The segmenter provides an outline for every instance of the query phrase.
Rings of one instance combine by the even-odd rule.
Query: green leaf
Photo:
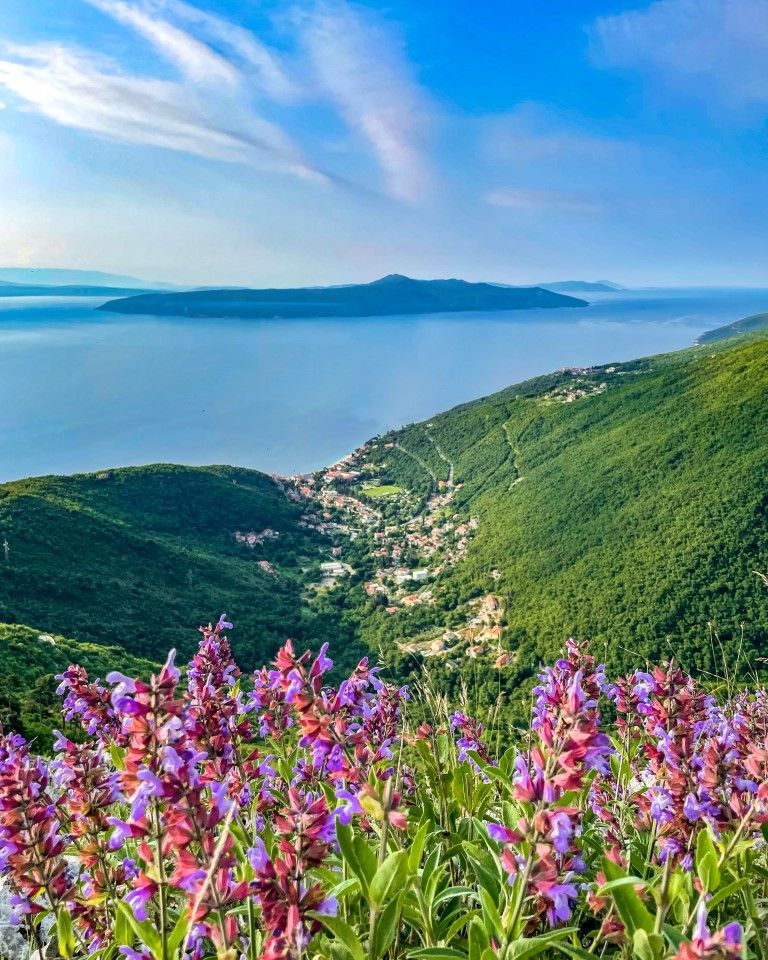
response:
[[[344,899],[346,896],[360,888],[360,881],[356,877],[349,878],[340,882],[330,889],[328,895],[337,899]]]
[[[664,954],[664,940],[658,933],[648,933],[644,930],[639,928],[635,930],[633,937],[633,955],[640,960],[658,960]]]
[[[364,838],[361,836],[354,837],[354,847],[357,860],[364,875],[369,885],[377,869],[377,860],[376,855]]]
[[[313,914],[333,936],[336,940],[344,946],[354,960],[365,960],[365,952],[354,930],[340,918],[316,914]]]
[[[128,923],[136,936],[150,951],[156,958],[162,954],[160,934],[149,920],[142,921],[138,921],[135,917],[130,907],[123,901],[117,901],[117,909],[122,912]]]
[[[496,904],[490,894],[484,888],[480,888],[479,892],[483,916],[485,921],[485,928],[487,932],[495,937],[499,941],[505,940],[504,930]]]
[[[465,926],[472,921],[473,917],[480,917],[482,913],[478,910],[461,910],[456,919],[452,921],[447,929],[442,922],[438,929],[439,935],[439,939],[447,942],[451,942],[458,932]]]
[[[736,880],[719,889],[707,902],[707,907],[710,911],[716,906],[734,894],[738,892],[750,882],[751,878],[747,876]]]
[[[116,745],[113,741],[109,745],[109,751],[112,762],[116,770],[122,771],[124,768],[124,760],[125,750]]]
[[[479,895],[475,888],[464,886],[457,886],[453,887],[448,887],[440,891],[435,897],[433,901],[433,907],[445,901],[463,896],[471,896],[477,898]]]
[[[642,929],[649,933],[653,932],[654,922],[652,916],[632,886],[627,884],[614,886],[610,892],[618,912],[628,931],[633,936],[635,929]],[[607,858],[603,858],[603,870],[608,883],[621,879],[626,879],[626,874],[615,863]]]
[[[697,873],[704,889],[708,893],[714,892],[720,885],[721,877],[718,862],[719,858],[711,838],[707,829],[702,829],[699,833],[696,846],[696,865]]]
[[[341,854],[351,870],[359,880],[364,895],[368,900],[370,879],[375,869],[375,856],[361,837],[356,837],[351,826],[337,822],[336,832]]]
[[[397,896],[391,900],[382,913],[377,919],[374,928],[372,940],[372,950],[374,958],[379,958],[384,954],[394,941],[399,921],[402,896]]]
[[[470,922],[468,933],[469,960],[481,960],[482,954],[486,948],[490,945],[490,937],[485,928],[480,918],[476,918]]]
[[[182,911],[167,941],[168,955],[173,956],[178,948],[182,945],[189,923],[186,911]]]
[[[370,885],[370,899],[372,904],[381,905],[389,901],[394,893],[399,892],[408,874],[408,855],[403,849],[390,853],[376,871]]]
[[[505,960],[529,960],[551,947],[558,941],[576,931],[576,927],[560,928],[560,929],[532,938],[521,938],[510,942],[505,952]]]
[[[685,938],[680,930],[664,923],[663,930],[664,934],[672,947],[675,951],[679,950],[682,943],[685,942]]]
[[[441,848],[438,844],[428,856],[422,870],[422,887],[424,887],[428,882],[432,874],[439,864],[441,855]]]
[[[489,893],[493,900],[499,901],[501,893],[501,880],[498,873],[493,872],[484,865],[477,857],[481,852],[477,847],[471,844],[465,843],[464,847],[466,855],[481,886]],[[493,859],[494,867],[498,867],[498,861]]]
[[[595,960],[595,955],[582,948],[569,943],[555,942],[551,946],[575,960]]]
[[[337,840],[342,856],[354,873],[359,876],[362,872],[355,851],[353,842],[354,838],[354,834],[351,825],[345,825],[337,820],[336,829]]]
[[[122,911],[117,910],[114,921],[114,939],[116,947],[125,946],[132,946],[135,940],[135,936],[126,916]]]
[[[69,960],[73,957],[76,947],[71,915],[66,907],[61,907],[58,912],[56,919],[56,927],[59,953],[65,960]]]
[[[637,884],[645,886],[645,882],[641,878],[634,876],[624,876],[614,880],[610,881],[602,885],[597,892],[597,896],[603,896],[615,889],[622,886],[631,886],[634,888]]]
[[[427,837],[431,824],[427,819],[420,826],[412,840],[409,852],[409,868],[412,873],[416,873],[421,860]]]
[[[447,947],[429,947],[427,948],[422,948],[409,952],[407,956],[416,960],[466,960],[467,954],[459,950]]]

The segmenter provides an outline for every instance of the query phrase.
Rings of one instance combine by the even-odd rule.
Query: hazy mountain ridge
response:
[[[0,286],[0,297],[4,298],[25,297],[89,297],[100,298],[120,296],[133,296],[136,292],[136,288],[119,288],[83,285],[28,285],[3,282]],[[147,290],[152,288],[143,288]]]
[[[0,267],[0,285],[7,283],[25,286],[82,286],[133,290],[170,289],[172,285],[159,282],[149,282],[131,276],[84,269],[22,267]]]

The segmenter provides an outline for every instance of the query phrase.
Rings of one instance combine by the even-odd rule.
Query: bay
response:
[[[768,308],[768,290],[630,290],[598,296],[588,308],[329,320],[198,320],[112,315],[94,310],[101,300],[56,298],[0,298],[0,482],[38,474],[81,472],[116,466],[161,462],[196,464],[227,463],[287,474],[325,466],[373,435],[553,369],[618,361],[689,346],[701,332]]]

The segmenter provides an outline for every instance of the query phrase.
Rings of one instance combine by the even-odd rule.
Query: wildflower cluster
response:
[[[408,690],[382,681],[380,669],[362,660],[348,678],[333,686],[327,644],[314,656],[285,643],[270,666],[245,677],[233,661],[225,618],[203,629],[199,648],[186,670],[177,669],[174,655],[148,680],[109,673],[103,685],[73,665],[59,679],[64,719],[82,725],[82,734],[56,735],[53,758],[42,758],[12,732],[0,735],[0,869],[13,892],[15,917],[39,947],[51,917],[59,955],[67,960],[96,956],[108,960],[393,960],[400,957],[485,960],[551,953],[659,960],[768,960],[768,940],[763,922],[768,892],[768,694],[758,690],[719,700],[672,663],[610,682],[585,646],[568,640],[563,658],[541,672],[533,696],[530,730],[520,738],[494,755],[484,723],[465,712],[435,707],[425,720],[423,703],[407,709]]]

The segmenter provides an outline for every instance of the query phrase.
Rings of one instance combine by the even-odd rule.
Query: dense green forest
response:
[[[132,676],[147,678],[156,666],[153,662],[133,656],[117,645],[108,646],[71,640],[58,635],[44,634],[28,626],[0,623],[0,723],[5,730],[10,729],[36,741],[40,749],[46,750],[50,747],[52,729],[61,725],[61,716],[55,692],[58,682],[54,677],[74,662],[84,667],[92,680],[103,677],[111,670],[118,670]]]
[[[759,669],[768,645],[768,590],[754,572],[768,570],[768,336],[754,336],[632,362],[539,377],[380,438],[368,458],[383,465],[384,480],[421,490],[443,474],[424,450],[430,439],[455,466],[456,503],[481,521],[467,558],[441,578],[435,604],[388,616],[378,602],[349,593],[342,618],[350,631],[358,630],[370,645],[389,652],[407,674],[428,670],[432,679],[455,695],[463,685],[488,702],[496,698],[500,683],[510,692],[527,685],[539,662],[555,655],[566,635],[590,639],[611,669],[634,666],[646,659],[674,655],[690,670],[722,672],[724,660],[732,668],[740,650],[743,663]],[[448,671],[439,657],[417,664],[415,657],[396,654],[397,642],[449,623],[456,605],[492,589],[505,600],[504,647],[514,655],[502,675],[486,662]],[[401,448],[418,452],[424,468],[412,457],[392,454]]]
[[[232,645],[245,668],[257,665],[289,636],[305,637],[310,629],[307,608],[300,603],[305,575],[321,558],[320,536],[299,525],[303,508],[289,501],[272,479],[255,471],[226,467],[194,468],[159,465],[63,477],[43,477],[0,485],[0,543],[7,542],[7,554],[0,550],[0,621],[31,624],[38,630],[60,633],[85,641],[119,645],[137,656],[161,659],[168,648],[177,647],[184,656],[196,647],[198,626],[226,611],[237,623]],[[254,548],[235,540],[235,533],[260,532],[268,527],[280,535]],[[264,560],[272,564],[275,572],[267,572],[258,565]],[[322,624],[312,624],[311,633],[322,632]]]

